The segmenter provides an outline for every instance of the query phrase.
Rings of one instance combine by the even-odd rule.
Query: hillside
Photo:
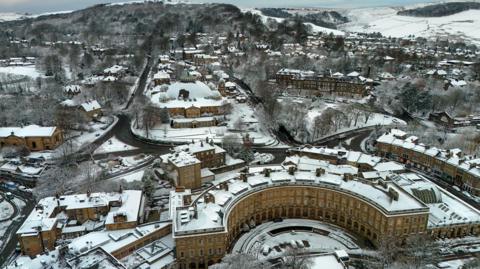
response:
[[[427,6],[419,8],[403,10],[398,12],[397,14],[402,16],[425,17],[440,17],[447,16],[459,13],[465,11],[475,9],[480,9],[480,3],[476,2],[448,2],[450,3],[445,3]]]
[[[256,18],[250,14],[244,14],[236,6],[224,4],[164,4],[160,2],[146,2],[121,5],[109,5],[103,4],[72,12],[48,15],[20,20],[8,21],[0,23],[0,35],[8,32],[9,38],[22,39],[26,37],[32,41],[40,42],[44,41],[71,40],[92,40],[105,41],[111,44],[124,44],[128,42],[134,42],[151,33],[156,33],[160,36],[182,32],[236,32],[240,30],[248,33],[261,32],[263,24],[255,22]]]
[[[298,11],[294,9],[272,8],[261,8],[260,10],[263,15],[271,17],[280,18],[292,18],[297,16],[305,23],[310,23],[318,26],[327,28],[336,29],[338,24],[344,23],[348,22],[348,18],[343,16],[336,11],[314,11],[306,13],[296,12]]]
[[[399,37],[422,37],[435,39],[436,38],[447,38],[451,40],[462,40],[469,43],[480,44],[480,10],[469,10],[448,16],[438,17],[421,17],[401,16],[397,14],[398,10],[394,8],[389,8],[368,8],[351,10],[346,14],[352,21],[341,26],[342,30],[367,33],[378,32],[386,36]]]

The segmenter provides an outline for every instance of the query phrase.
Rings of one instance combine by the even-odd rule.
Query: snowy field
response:
[[[2,22],[16,20],[20,19],[25,18],[25,15],[16,13],[0,13],[0,22]]]
[[[448,16],[427,18],[423,17],[413,17],[396,15],[398,9],[387,7],[371,8],[357,9],[349,11],[347,15],[352,21],[341,26],[344,30],[352,32],[379,32],[386,36],[399,37],[406,37],[410,35],[414,35],[420,37],[433,38],[441,36],[448,37],[458,37],[480,45],[480,10],[469,10]]]
[[[126,144],[122,142],[115,137],[112,137],[112,138],[108,140],[97,148],[94,152],[94,154],[112,153],[137,149],[137,148]]]
[[[323,27],[310,23],[305,23],[305,25],[309,27],[313,33],[317,33],[321,32],[327,34],[332,33],[335,35],[345,35],[345,32],[333,29]],[[241,10],[244,12],[249,12],[253,14],[259,15],[263,23],[266,24],[271,20],[275,21],[279,23],[283,21],[284,20],[283,18],[279,18],[267,16],[265,15],[259,10],[251,8],[246,8]]]
[[[34,65],[29,65],[31,66],[14,66],[0,67],[0,73],[12,74],[16,75],[27,76],[35,79],[35,78],[43,76],[37,71],[37,70]]]

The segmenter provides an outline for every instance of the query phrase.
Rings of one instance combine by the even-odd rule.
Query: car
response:
[[[10,200],[14,198],[13,194],[10,192],[6,192],[5,195],[6,198]]]
[[[262,254],[265,256],[266,256],[270,253],[271,249],[268,245],[264,245],[262,250]]]

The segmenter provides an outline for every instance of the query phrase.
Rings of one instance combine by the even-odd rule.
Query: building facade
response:
[[[31,151],[53,150],[64,142],[63,131],[56,127],[42,127],[35,125],[30,125],[25,127],[4,127],[0,128],[0,147],[9,146],[24,146]]]
[[[422,144],[418,140],[418,138],[413,136],[407,137],[406,133],[399,130],[392,130],[378,138],[376,142],[377,151],[380,156],[399,161],[402,163],[408,164],[433,174],[454,185],[477,196],[480,196],[480,160],[474,156],[465,155],[461,150],[457,149],[444,150]]]
[[[84,231],[78,234],[85,234],[89,228],[82,225],[88,221],[98,224],[97,228],[105,226],[106,230],[116,230],[133,228],[143,221],[143,213],[145,200],[141,191],[132,191],[128,190],[120,193],[91,193],[52,197],[47,197],[39,201],[39,202],[16,233],[20,246],[23,255],[27,255],[33,257],[46,251],[54,249],[58,240],[65,237],[61,230],[72,229],[72,223],[74,223],[74,227]]]
[[[301,90],[308,95],[315,95],[319,96],[324,95],[331,95],[348,97],[353,98],[361,98],[367,96],[369,93],[369,86],[362,83],[359,83],[343,79],[331,77],[317,76],[311,71],[292,70],[286,69],[282,69],[275,75],[276,82],[280,85],[287,87],[292,90]]]
[[[423,204],[393,184],[377,187],[355,180],[335,178],[344,181],[346,186],[323,184],[322,180],[304,180],[305,173],[276,173],[259,175],[245,176],[240,181],[221,184],[211,191],[206,192],[191,203],[175,208],[173,225],[178,267],[184,269],[205,268],[219,261],[229,250],[237,238],[248,229],[265,222],[281,218],[313,219],[337,225],[376,244],[386,238],[394,238],[400,242],[408,236],[427,233],[428,208]],[[350,184],[371,187],[373,192],[383,189],[385,198],[392,201],[387,205],[378,203],[368,197],[349,189]],[[389,206],[398,203],[406,203],[412,205],[399,208]],[[205,224],[204,218],[208,218],[212,224],[195,227],[197,222]],[[220,212],[217,219],[210,212],[210,206]],[[328,178],[332,175],[321,175],[317,173],[318,177],[313,173],[313,178]],[[197,204],[201,198],[203,204]],[[227,193],[230,198],[226,200]]]

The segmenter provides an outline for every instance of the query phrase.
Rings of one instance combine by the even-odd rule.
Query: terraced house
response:
[[[391,159],[397,160],[402,163],[405,163],[434,174],[456,186],[475,195],[480,196],[480,159],[475,156],[466,155],[459,149],[453,149],[445,150],[430,146],[420,143],[418,137],[413,136],[409,136],[403,131],[394,129],[377,138],[377,150],[379,155]]]

